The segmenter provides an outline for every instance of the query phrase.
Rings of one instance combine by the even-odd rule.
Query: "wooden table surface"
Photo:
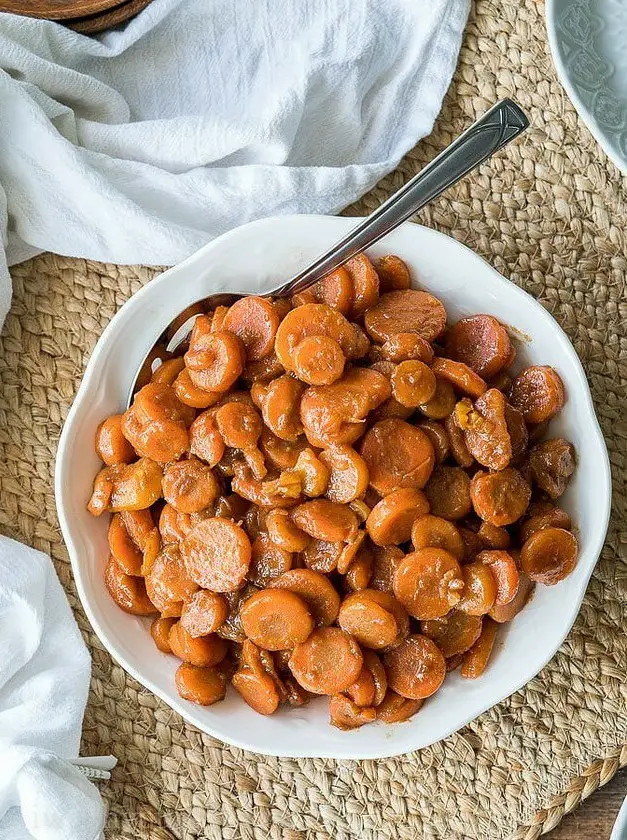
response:
[[[608,784],[598,790],[572,813],[566,816],[557,827],[545,836],[550,840],[608,840],[618,812],[627,793],[627,767],[616,774]]]

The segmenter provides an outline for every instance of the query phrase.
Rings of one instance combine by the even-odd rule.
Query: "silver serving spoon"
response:
[[[275,297],[284,297],[305,290],[360,252],[364,251],[411,217],[443,192],[518,136],[528,127],[529,121],[518,105],[510,99],[504,99],[496,104],[446,148],[412,179],[324,254],[281,286],[266,293]],[[169,340],[166,349],[171,353],[188,338],[197,315],[193,315],[179,327]],[[202,300],[203,308],[208,311],[219,305],[228,305],[243,296],[220,293]],[[139,379],[153,351],[150,351],[139,370],[129,396],[130,404]],[[170,331],[169,327],[154,345],[163,345]]]

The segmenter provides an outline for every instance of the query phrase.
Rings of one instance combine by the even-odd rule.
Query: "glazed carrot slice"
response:
[[[151,565],[145,576],[146,589],[149,597],[164,617],[180,616],[184,602],[190,598],[198,588],[197,584],[191,579],[185,567],[177,544],[170,544],[164,548]]]
[[[340,598],[337,591],[329,579],[324,575],[308,568],[289,570],[270,582],[269,587],[288,590],[299,596],[306,604],[317,625],[326,626],[333,624],[337,617],[340,605]]]
[[[248,705],[260,714],[267,715],[273,714],[278,707],[281,700],[276,680],[264,667],[261,657],[261,651],[248,639],[244,642],[239,666],[232,679],[233,686]]]
[[[509,366],[512,347],[507,331],[493,316],[481,314],[461,319],[445,335],[445,348],[452,358],[469,366],[476,374],[484,379],[490,379]]]
[[[296,441],[303,431],[300,414],[301,399],[306,386],[286,374],[272,381],[264,390],[261,400],[261,408],[264,422],[271,432],[279,438],[288,441]]]
[[[399,363],[392,374],[391,381],[393,397],[402,405],[414,408],[427,403],[432,399],[436,392],[436,379],[434,373],[425,363],[417,360],[407,360]]]
[[[397,569],[406,555],[396,546],[374,546],[372,550],[373,560],[373,568],[370,583],[371,588],[387,592],[393,594],[394,588],[393,583],[395,574]]]
[[[358,525],[356,516],[348,507],[326,499],[315,499],[297,506],[291,513],[291,519],[299,529],[315,539],[333,542],[343,542],[349,540],[356,535]]]
[[[378,650],[389,647],[397,641],[400,630],[393,612],[390,607],[378,602],[373,598],[368,597],[368,590],[363,590],[347,596],[341,604],[338,619],[339,626],[345,631],[350,634],[364,647]],[[392,596],[377,591],[378,596],[383,596],[393,602]]]
[[[454,459],[460,467],[467,469],[473,466],[475,460],[466,443],[464,432],[460,427],[457,420],[457,414],[460,409],[460,403],[457,403],[455,411],[446,418],[444,422],[446,431],[450,445],[450,449]],[[466,398],[460,402],[468,405],[463,407],[469,412],[472,412],[472,403]]]
[[[229,592],[237,589],[243,584],[250,564],[252,552],[250,540],[242,528],[236,523],[226,518],[216,517],[199,522],[181,543],[181,552],[190,576],[199,586],[217,592]]]
[[[294,308],[285,316],[278,329],[275,341],[275,351],[279,360],[286,370],[293,370],[293,353],[296,348],[306,336],[319,335],[325,335],[338,343],[344,356],[348,359],[357,358],[356,334],[352,324],[339,312],[324,304],[311,303]]]
[[[375,691],[375,684],[372,672],[366,666],[364,657],[364,665],[357,680],[346,690],[345,694],[357,707],[370,707],[374,705]]]
[[[346,574],[353,562],[356,558],[364,543],[366,536],[366,531],[361,529],[346,542],[338,559],[337,570],[339,574]]]
[[[369,472],[370,485],[379,493],[384,495],[396,489],[406,487],[423,488],[432,474],[435,461],[433,447],[428,437],[419,429],[400,419],[391,418],[377,422],[364,436],[360,450]]]
[[[314,627],[314,621],[304,600],[290,590],[282,589],[263,589],[248,599],[241,608],[241,618],[242,626],[247,637],[260,647],[269,650],[278,650],[291,649],[303,642],[309,637]]]
[[[329,274],[319,281],[309,290],[313,297],[307,299],[303,298],[303,302],[318,302],[326,305],[346,316],[350,312],[353,301],[353,282],[346,266],[342,266]]]
[[[162,470],[161,465],[147,458],[142,458],[133,464],[125,465],[122,470],[114,479],[109,508],[113,513],[125,510],[132,511],[147,509],[161,497]]]
[[[170,617],[168,618],[160,617],[153,620],[151,627],[151,635],[156,646],[160,651],[167,654],[171,654],[172,652],[169,642],[169,633],[171,628],[176,622],[176,617]]]
[[[266,518],[266,526],[269,536],[273,543],[282,549],[289,552],[300,552],[306,547],[309,541],[309,536],[295,526],[290,517],[288,511],[281,509],[270,510]]]
[[[431,363],[434,354],[431,344],[416,333],[407,332],[409,333],[399,333],[391,336],[380,348],[380,353],[383,359],[393,362],[398,363],[409,360],[417,360],[427,364]]]
[[[289,661],[289,666],[298,683],[308,691],[314,694],[338,694],[348,689],[357,679],[363,666],[363,657],[358,644],[352,636],[337,627],[324,627],[314,630],[307,640],[295,647]]]
[[[223,320],[222,329],[237,335],[245,348],[246,356],[249,361],[257,361],[270,355],[274,346],[274,341],[280,320],[278,312],[271,302],[263,298],[255,296],[246,296],[237,301],[230,306]]]
[[[439,465],[434,471],[424,489],[432,514],[446,519],[455,520],[461,519],[469,513],[472,507],[471,498],[471,480],[463,469],[446,465]]]
[[[147,424],[153,421],[161,421],[165,420],[180,421],[188,428],[195,416],[194,410],[179,401],[173,388],[166,384],[151,382],[142,388],[134,397],[133,408],[140,423]]]
[[[453,523],[440,517],[426,514],[415,519],[412,528],[411,537],[415,550],[426,548],[441,548],[448,552],[460,562],[464,559],[465,551],[463,540],[459,531]]]
[[[419,405],[419,410],[430,419],[435,420],[442,420],[449,416],[454,409],[456,401],[456,397],[453,387],[450,382],[440,376],[436,376],[436,389],[432,398],[427,403]]]
[[[285,441],[275,435],[268,427],[264,425],[258,444],[263,454],[268,467],[280,470],[290,469],[294,467],[301,452],[308,447],[308,443],[304,435],[298,436],[295,441]]]
[[[490,609],[489,614],[490,618],[499,623],[505,623],[511,621],[524,607],[530,599],[535,588],[535,583],[529,579],[525,572],[520,572],[519,588],[515,597],[512,601],[505,605],[494,606]]]
[[[388,686],[398,694],[409,699],[420,700],[430,696],[438,690],[444,679],[446,672],[444,656],[432,640],[420,634],[409,635],[398,647],[384,654],[384,663],[388,678]]]
[[[267,533],[259,533],[252,545],[252,557],[247,577],[253,583],[259,586],[268,586],[270,582],[280,576],[291,568],[293,559],[292,552],[284,549],[275,544]]]
[[[510,404],[522,412],[526,422],[534,424],[549,420],[564,407],[566,396],[564,387],[561,377],[551,366],[530,366],[521,371],[515,378],[512,384],[510,395]]]
[[[96,433],[95,448],[98,455],[106,465],[129,463],[136,459],[135,452],[131,444],[124,436],[122,429],[123,415],[111,415],[99,425]]]
[[[421,707],[424,701],[409,699],[398,694],[390,689],[388,689],[383,700],[377,708],[376,713],[377,720],[380,720],[386,723],[391,723],[404,722],[413,716]]]
[[[523,516],[528,506],[531,495],[531,488],[518,470],[509,467],[499,472],[495,473],[476,472],[470,484],[470,497],[475,511],[480,518],[496,526],[505,526],[513,523]]]
[[[520,528],[519,535],[521,543],[525,543],[530,536],[537,531],[547,527],[553,527],[567,530],[571,530],[572,524],[570,516],[563,510],[549,503],[548,508],[540,512],[532,514],[523,523]],[[531,513],[531,506],[528,512]]]
[[[477,534],[487,549],[505,549],[509,548],[511,542],[511,538],[508,531],[502,527],[495,526],[487,522],[482,522],[477,532]]]
[[[188,633],[178,620],[172,627],[169,634],[169,642],[173,654],[182,660],[198,667],[212,667],[220,663],[228,653],[228,643],[220,637],[214,634],[195,638]]]
[[[350,564],[346,572],[344,581],[347,589],[350,591],[361,591],[369,586],[373,576],[374,566],[374,560],[372,552],[369,549],[362,546]]]
[[[337,694],[330,697],[329,702],[330,721],[331,725],[341,730],[350,730],[375,721],[376,717],[376,710],[372,707],[358,705],[351,698],[341,694]]]
[[[537,531],[530,536],[524,544],[521,551],[521,557],[522,569],[531,580],[548,585],[556,584],[569,575],[575,567],[578,551],[578,544],[574,535],[568,531],[560,528],[549,527]]]
[[[346,504],[351,502],[362,496],[367,490],[369,477],[368,468],[363,458],[350,446],[346,444],[333,444],[320,453],[320,461],[327,466],[330,472],[326,494],[331,501]]]
[[[464,585],[459,564],[455,558],[445,550],[437,548],[424,548],[407,555],[399,564],[394,577],[394,594],[410,615],[420,619],[440,618],[459,602]]]
[[[183,606],[180,619],[181,625],[188,634],[194,638],[208,635],[215,632],[226,620],[228,613],[228,604],[222,595],[205,590],[198,590]]]
[[[178,693],[182,698],[204,706],[211,705],[223,699],[226,693],[226,676],[215,668],[198,667],[184,661],[178,668],[175,675],[175,682]]]
[[[380,286],[380,291],[383,292],[408,289],[411,284],[410,274],[407,266],[404,261],[397,256],[393,255],[387,255],[378,259],[375,263],[375,267],[379,276]]]
[[[188,406],[198,409],[206,409],[216,404],[222,396],[222,392],[218,391],[209,391],[198,387],[193,383],[188,369],[184,368],[177,376],[173,383],[173,388],[179,401]]]
[[[561,438],[553,438],[538,444],[532,448],[529,454],[529,465],[532,478],[536,485],[552,499],[557,499],[564,493],[576,466],[574,446],[569,442]]]
[[[370,260],[365,254],[359,253],[344,265],[351,278],[353,289],[353,303],[350,315],[355,318],[361,315],[376,304],[379,298],[379,277]]]
[[[121,511],[120,516],[125,528],[133,541],[137,545],[141,551],[145,550],[147,542],[155,526],[151,512],[149,509],[134,511]]]
[[[483,379],[479,376],[469,367],[462,362],[457,362],[450,359],[438,357],[433,360],[431,367],[434,374],[448,381],[454,386],[464,393],[475,398],[481,396],[487,389],[487,385]]]
[[[487,618],[484,622],[483,628],[480,636],[471,649],[465,654],[461,669],[461,676],[467,679],[476,679],[483,673],[488,663],[494,644],[498,628],[498,624]]]
[[[176,357],[165,361],[155,370],[151,378],[151,382],[172,386],[177,377],[184,368],[184,359],[181,357]]]
[[[187,460],[169,464],[164,471],[162,485],[163,495],[167,503],[181,513],[195,513],[203,510],[216,500],[220,492],[220,488],[216,478],[210,467],[192,456]]]
[[[434,641],[443,655],[447,658],[466,652],[471,648],[480,636],[482,627],[482,620],[480,616],[468,614],[455,609],[445,616],[433,620],[421,621],[420,626],[422,633]]]
[[[200,413],[191,425],[189,430],[190,452],[197,457],[212,467],[220,462],[224,454],[225,444],[218,427],[215,410]]]
[[[446,311],[439,300],[426,292],[409,289],[388,292],[382,295],[376,305],[367,311],[364,320],[366,329],[373,339],[382,343],[398,333],[407,332],[415,332],[427,341],[431,342],[441,334],[446,324]]]
[[[124,611],[134,615],[145,616],[153,614],[158,611],[147,595],[143,578],[127,575],[114,558],[110,557],[105,567],[104,578],[105,587],[116,604]]]
[[[484,563],[490,570],[495,579],[497,590],[494,604],[500,606],[510,603],[516,595],[519,584],[519,572],[514,558],[509,552],[502,550],[487,550],[479,553],[476,558],[477,562]]]
[[[127,575],[139,576],[141,574],[142,558],[142,553],[132,539],[129,534],[124,524],[120,514],[114,514],[111,520],[108,532],[108,541],[111,554]]]
[[[465,399],[456,405],[456,418],[464,433],[464,440],[470,454],[482,465],[492,470],[498,471],[508,466],[513,457],[513,448],[506,417],[506,400],[502,393],[496,389],[489,389],[475,401],[474,406]]]
[[[426,420],[421,422],[418,426],[429,438],[433,446],[435,455],[435,464],[438,465],[447,459],[451,448],[449,436],[445,427],[439,422],[432,420]]]
[[[233,385],[243,371],[245,362],[245,349],[243,343],[235,334],[225,331],[219,331],[204,335],[197,341],[193,331],[190,341],[190,347],[184,358],[193,385],[205,391],[226,391]]]
[[[428,513],[429,505],[425,496],[421,491],[414,488],[401,488],[392,492],[379,501],[372,510],[366,522],[366,527],[372,541],[378,545],[400,544],[409,540],[412,532],[412,526],[417,518]]]
[[[327,385],[336,381],[341,377],[344,370],[346,359],[339,344],[332,338],[323,335],[307,336],[294,348],[293,359],[294,372],[299,379],[311,385]]]
[[[300,558],[307,568],[324,574],[328,574],[335,570],[345,544],[340,542],[332,542],[315,539],[311,539],[306,547],[301,554]]]
[[[161,512],[159,519],[159,531],[164,544],[175,543],[184,539],[194,526],[190,514],[179,513],[170,504],[166,503]]]
[[[384,666],[376,653],[370,649],[363,651],[364,668],[369,670],[373,678],[374,692],[373,700],[370,705],[377,707],[381,705],[385,697],[387,689],[387,677]]]
[[[464,583],[461,599],[456,608],[470,615],[481,616],[489,612],[495,604],[498,591],[496,577],[489,566],[479,560],[461,566],[462,576]]]

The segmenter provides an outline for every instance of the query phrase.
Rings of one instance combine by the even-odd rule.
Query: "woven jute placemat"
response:
[[[434,131],[369,195],[348,211],[362,214],[378,205],[498,98],[513,93],[533,122],[525,137],[421,214],[420,221],[446,232],[480,252],[498,271],[536,296],[568,332],[586,368],[614,471],[614,510],[608,538],[572,633],[549,665],[521,691],[434,747],[396,759],[361,762],[265,758],[228,747],[198,732],[116,666],[95,637],[77,599],[54,508],[52,470],[60,428],[97,337],[121,304],[155,274],[155,269],[109,265],[45,255],[14,269],[14,303],[0,341],[0,525],[5,532],[51,554],[93,657],[93,679],[84,725],[84,754],[115,753],[120,763],[102,792],[110,806],[107,837],[124,840],[187,840],[191,838],[273,838],[287,840],[368,838],[510,838],[532,840],[549,829],[627,762],[625,580],[625,453],[627,448],[625,299],[627,214],[625,184],[577,117],[554,74],[546,42],[542,6],[534,0],[480,0],[472,11],[457,72]]]

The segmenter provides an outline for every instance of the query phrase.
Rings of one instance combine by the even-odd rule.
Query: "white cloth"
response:
[[[217,235],[251,219],[284,212],[335,213],[365,192],[431,129],[454,69],[470,0],[156,0],[125,28],[91,39],[49,22],[0,14],[0,229],[8,260],[0,247],[0,325],[11,303],[8,266],[42,250],[118,263],[173,264]],[[104,811],[98,792],[68,760],[76,757],[89,679],[89,658],[49,559],[14,542],[0,538],[0,839],[94,840],[102,828]]]
[[[156,0],[124,28],[95,38],[79,35],[54,23],[0,14],[0,234],[5,235],[9,265],[42,250],[118,263],[174,264],[223,231],[255,218],[282,213],[335,213],[367,191],[431,130],[455,66],[470,0]],[[0,319],[9,305],[10,291],[6,266],[0,264]]]
[[[104,809],[98,790],[69,759],[77,757],[90,676],[90,658],[50,560],[47,556],[3,536],[0,540],[0,752],[0,838],[6,840],[97,840],[104,823]]]

